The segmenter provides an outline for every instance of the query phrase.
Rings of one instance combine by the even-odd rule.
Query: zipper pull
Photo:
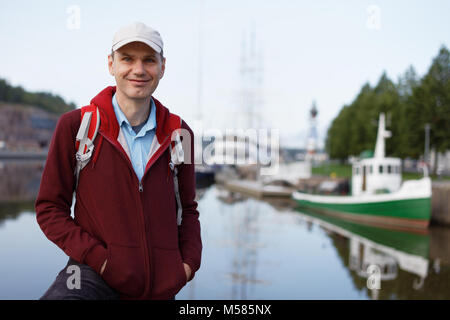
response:
[[[139,192],[143,192],[143,188],[141,180],[139,183]]]

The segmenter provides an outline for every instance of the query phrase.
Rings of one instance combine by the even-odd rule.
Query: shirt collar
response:
[[[145,124],[140,131],[138,135],[138,136],[142,136],[146,134],[146,132],[156,128],[156,107],[153,98],[151,98],[150,109],[150,113],[148,118]],[[118,123],[121,128],[124,123],[129,129],[130,130],[134,132],[132,129],[131,125],[123,112],[119,106],[116,97],[115,93],[112,98],[112,103],[116,116]]]

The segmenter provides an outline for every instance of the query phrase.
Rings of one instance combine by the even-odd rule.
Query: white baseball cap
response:
[[[112,50],[115,51],[121,47],[129,43],[137,41],[147,44],[149,46],[158,53],[161,53],[163,50],[163,42],[159,32],[147,26],[141,22],[135,22],[131,24],[126,26],[119,29],[114,36],[112,43]]]

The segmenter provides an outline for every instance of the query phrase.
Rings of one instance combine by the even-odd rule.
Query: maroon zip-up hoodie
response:
[[[81,122],[81,109],[64,113],[59,120],[51,142],[38,196],[35,205],[37,222],[46,236],[74,260],[89,265],[99,274],[102,263],[107,259],[107,264],[102,276],[109,285],[120,293],[122,299],[171,299],[194,275],[200,266],[202,246],[195,193],[194,146],[191,142],[191,164],[179,164],[178,175],[182,208],[182,224],[178,226],[176,220],[176,202],[172,172],[169,168],[169,145],[170,141],[169,110],[155,99],[156,111],[156,138],[159,146],[148,162],[140,185],[130,160],[118,140],[119,128],[112,104],[115,87],[107,87],[90,102],[99,108],[101,119],[99,133],[96,138],[93,158],[81,172],[76,195],[74,218],[70,217],[75,181],[74,170],[76,165],[75,150],[76,135]],[[191,278],[186,280],[183,262],[188,264],[192,270]],[[183,120],[181,127],[189,131],[193,143],[193,132]]]

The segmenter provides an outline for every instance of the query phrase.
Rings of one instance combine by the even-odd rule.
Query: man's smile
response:
[[[135,86],[137,86],[142,87],[147,85],[150,81],[151,80],[145,80],[131,79],[127,79],[129,82]]]
[[[151,80],[145,80],[131,79],[127,79],[130,81],[134,83],[146,83],[150,81]]]

